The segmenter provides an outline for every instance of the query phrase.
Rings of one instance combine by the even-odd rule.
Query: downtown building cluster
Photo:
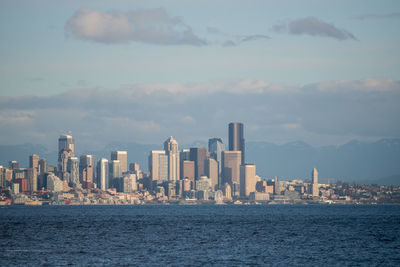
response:
[[[148,172],[143,172],[137,163],[128,163],[128,151],[111,151],[109,159],[103,158],[96,160],[95,156],[86,154],[77,157],[75,151],[75,141],[71,135],[60,135],[58,142],[58,153],[57,166],[49,166],[46,160],[35,154],[29,155],[29,168],[20,168],[17,161],[10,161],[8,168],[0,166],[0,204],[26,204],[31,203],[66,204],[129,204],[174,202],[193,203],[291,203],[320,202],[329,203],[382,202],[400,201],[400,187],[357,187],[344,184],[322,184],[318,182],[318,173],[316,169],[312,170],[310,183],[300,180],[282,181],[276,177],[272,179],[263,179],[256,174],[256,165],[245,161],[245,151],[244,124],[235,122],[229,124],[228,132],[229,138],[227,151],[222,138],[209,138],[208,149],[204,147],[195,147],[179,149],[179,143],[172,136],[165,140],[163,150],[150,150],[148,158]],[[368,188],[367,192],[359,188]]]

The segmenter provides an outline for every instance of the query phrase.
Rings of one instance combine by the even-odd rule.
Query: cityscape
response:
[[[368,266],[400,266],[400,0],[279,1],[207,0],[197,1],[137,0],[56,1],[52,0],[0,0],[0,266]]]
[[[72,135],[61,134],[58,140],[58,166],[47,165],[47,160],[36,154],[29,155],[29,168],[23,168],[16,160],[11,160],[8,167],[0,166],[0,205],[97,205],[150,204],[320,204],[367,204],[400,203],[400,186],[383,186],[338,182],[332,183],[320,183],[318,179],[318,171],[314,166],[310,166],[310,179],[304,181],[299,179],[289,180],[282,180],[277,177],[265,178],[257,175],[256,165],[246,162],[244,124],[239,122],[231,122],[228,127],[228,148],[222,139],[217,137],[208,139],[208,148],[203,147],[179,148],[179,143],[171,135],[163,142],[164,150],[150,150],[148,157],[148,172],[144,172],[137,162],[128,162],[127,151],[110,151],[110,159],[104,158],[96,159],[94,155],[75,155],[75,141]]]

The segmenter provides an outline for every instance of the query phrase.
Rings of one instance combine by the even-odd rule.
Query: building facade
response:
[[[312,172],[312,196],[315,197],[319,196],[319,190],[318,177],[318,173],[315,167]]]
[[[164,147],[165,153],[168,157],[168,180],[171,181],[176,181],[180,179],[180,155],[178,146],[178,142],[171,136],[164,143]]]
[[[253,164],[246,164],[240,166],[240,196],[243,197],[249,197],[250,193],[255,192],[256,190],[257,177],[256,176],[256,166]]]
[[[229,124],[229,150],[232,151],[241,151],[241,164],[245,164],[245,145],[244,132],[244,128],[243,123],[237,122],[233,122]]]
[[[211,158],[209,158],[205,161],[206,165],[205,163],[206,174],[210,180],[212,190],[217,190],[220,184],[219,185],[218,172],[218,163],[215,159]]]
[[[58,161],[62,160],[61,159],[61,154],[64,150],[68,150],[71,151],[71,155],[72,157],[75,156],[75,142],[72,136],[70,135],[61,135],[58,140]]]
[[[97,168],[97,187],[102,190],[107,190],[109,187],[109,166],[108,161],[106,158],[102,158],[98,161]]]
[[[224,143],[223,143],[221,138],[212,138],[208,140],[208,145],[210,156],[210,158],[212,158],[216,160],[218,164],[218,170],[219,184],[222,184],[221,178],[222,170],[222,151],[226,150],[225,149]]]
[[[240,175],[241,155],[241,151],[223,151],[222,157],[223,163],[223,172],[222,170],[223,183],[228,183],[232,186],[234,184],[239,184],[240,182]]]
[[[200,177],[200,176],[205,174],[205,161],[207,157],[206,148],[201,147],[199,148],[195,147],[197,148],[190,148],[190,160],[195,162],[195,178],[197,181]]]
[[[70,186],[75,187],[80,185],[79,178],[79,162],[77,157],[72,157],[68,158],[67,170],[69,174],[69,178],[68,183]]]
[[[121,163],[120,164],[121,173],[123,173],[127,172],[128,168],[127,162],[127,151],[112,151],[111,154],[111,160],[117,160]]]

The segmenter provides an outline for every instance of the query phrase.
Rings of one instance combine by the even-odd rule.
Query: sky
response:
[[[335,1],[251,1],[193,1],[187,0],[167,1],[102,1],[0,1],[0,145],[29,143],[42,144],[55,151],[58,135],[71,131],[81,149],[99,149],[112,142],[162,143],[171,134],[183,145],[217,136],[227,140],[227,124],[233,120],[245,123],[245,140],[284,143],[300,140],[315,146],[339,145],[354,139],[367,141],[400,137],[400,51],[400,1],[339,0]]]

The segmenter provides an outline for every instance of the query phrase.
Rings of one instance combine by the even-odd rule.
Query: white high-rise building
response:
[[[98,161],[97,168],[97,188],[104,190],[107,190],[109,187],[109,170],[108,161],[106,158],[102,158]]]
[[[314,197],[319,196],[319,190],[318,177],[318,173],[315,167],[312,172],[312,196]]]
[[[178,143],[171,135],[164,143],[164,147],[165,153],[168,157],[168,180],[171,181],[175,181],[179,180],[180,176],[180,161],[179,157],[180,157],[178,145]]]
[[[151,179],[154,181],[162,181],[167,180],[168,172],[168,161],[167,159],[165,163],[165,158],[168,158],[167,157],[164,150],[152,150],[150,153],[148,162],[149,166],[149,170],[151,175]],[[161,163],[160,161],[161,158]],[[161,168],[161,173],[160,171]]]
[[[252,164],[246,164],[240,166],[240,196],[245,197],[249,197],[250,193],[255,192],[256,190],[257,177],[256,174],[256,165]]]
[[[213,191],[217,189],[219,185],[218,172],[218,163],[215,159],[211,158],[208,158],[205,162],[205,170],[206,174],[209,178],[211,183],[212,189]]]

